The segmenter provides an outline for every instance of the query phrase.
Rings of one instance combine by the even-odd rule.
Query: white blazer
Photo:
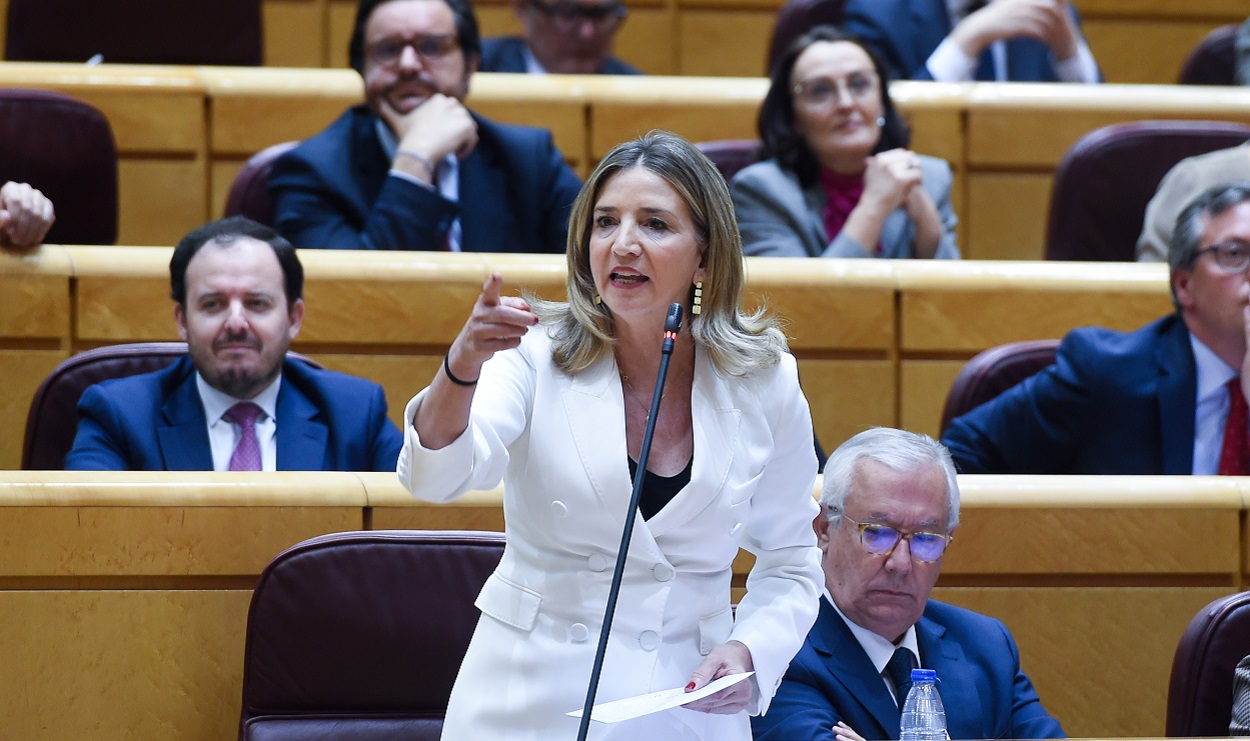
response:
[[[497,354],[483,366],[466,433],[437,452],[423,448],[411,421],[427,390],[414,397],[405,409],[405,444],[398,463],[399,480],[418,498],[445,503],[470,490],[494,488],[503,479],[507,544],[500,564],[475,602],[483,612],[453,691],[443,739],[523,739],[537,741],[575,738],[578,722],[564,713],[582,707],[632,485],[628,472],[623,395],[615,361],[611,357],[572,377],[552,363],[550,337],[538,327],[527,334],[519,348]],[[796,363],[787,353],[775,367],[745,378],[722,377],[698,348],[692,390],[694,453],[691,482],[650,521],[636,520],[596,703],[681,686],[711,649],[733,638],[750,648],[758,682],[756,712],[763,712],[816,616],[823,577],[811,523],[819,510],[811,496],[816,470],[809,407],[798,385]],[[748,714],[711,715],[682,708],[615,725],[592,724],[593,739],[750,739]],[[757,557],[734,621],[730,597],[732,564],[741,546]]]

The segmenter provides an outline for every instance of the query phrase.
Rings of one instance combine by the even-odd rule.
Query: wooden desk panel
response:
[[[1188,621],[1208,602],[1236,590],[1230,588],[1160,586],[1132,588],[1072,587],[1007,588],[937,588],[933,597],[1003,620],[1019,644],[1021,667],[1030,676],[1046,709],[1061,722],[1069,737],[1094,737],[1163,736],[1167,688],[1175,647]]]
[[[251,597],[251,589],[214,590],[0,591],[0,662],[7,668],[0,680],[0,690],[8,700],[0,708],[0,723],[7,737],[17,739],[180,739],[184,741],[218,741],[238,735],[246,615]]]

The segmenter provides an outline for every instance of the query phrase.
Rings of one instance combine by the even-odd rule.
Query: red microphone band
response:
[[[675,341],[677,337],[678,333],[675,331],[665,331],[664,334],[665,339],[670,339]]]

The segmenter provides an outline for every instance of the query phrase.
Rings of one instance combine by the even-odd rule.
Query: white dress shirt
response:
[[[1196,368],[1195,434],[1194,442],[1192,474],[1197,475],[1214,475],[1218,473],[1225,425],[1229,411],[1229,397],[1224,385],[1231,379],[1238,376],[1239,372],[1216,355],[1212,350],[1190,333],[1190,340],[1194,355]]]
[[[893,682],[885,672],[886,668],[896,649],[900,647],[908,649],[913,654],[914,666],[924,667],[920,660],[916,631],[914,624],[908,628],[899,643],[895,644],[883,637],[857,624],[845,616],[834,601],[827,590],[823,596],[832,606],[851,631],[865,652],[900,707],[905,698],[899,697],[898,688],[894,687]]]
[[[245,401],[250,401],[260,407],[263,412],[255,421],[254,428],[262,459],[262,471],[276,471],[276,402],[281,382],[281,374],[252,400],[236,399],[210,386],[197,371],[196,384],[204,410],[207,423],[214,471],[228,471],[231,458],[240,438],[241,427],[221,417],[235,404]]]
[[[458,161],[454,154],[449,154],[435,164],[435,171],[433,175],[436,184],[427,183],[399,170],[391,169],[389,174],[429,189],[437,188],[440,194],[450,201],[459,202],[458,191]],[[388,158],[394,160],[398,150],[398,140],[382,120],[378,119],[375,124],[379,139]],[[460,218],[455,218],[448,232],[448,246],[450,251],[457,252],[461,251],[460,247],[462,231]]]

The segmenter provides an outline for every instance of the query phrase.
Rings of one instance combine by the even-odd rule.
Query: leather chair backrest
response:
[[[1250,653],[1250,592],[1242,592],[1214,600],[1195,615],[1181,637],[1174,657],[1168,693],[1165,732],[1168,737],[1211,737],[1228,736],[1233,702],[1233,679],[1235,666]]]
[[[227,199],[224,216],[242,215],[260,223],[273,226],[272,203],[268,188],[268,177],[275,160],[298,145],[300,141],[289,141],[273,145],[252,156],[243,166],[233,181]]]
[[[757,139],[738,139],[734,140],[718,140],[695,143],[696,148],[709,158],[721,173],[727,183],[742,169],[759,161],[758,151],[761,144]]]
[[[819,25],[839,25],[843,22],[845,0],[788,0],[778,13],[769,49],[765,75],[769,75],[775,64],[797,38],[812,28]]]
[[[1237,123],[1209,121],[1143,121],[1102,127],[1086,134],[1068,150],[1055,172],[1049,211],[1045,255],[1047,260],[1134,261],[1137,238],[1141,234],[1146,206],[1166,173],[1182,159],[1241,144],[1250,138],[1250,126]]]
[[[330,534],[307,540],[278,555],[263,571],[254,592],[248,616],[244,664],[240,739],[244,741],[286,741],[322,739],[341,741],[438,740],[450,692],[480,614],[473,604],[483,584],[499,563],[505,541],[502,533],[451,531],[368,531]]]
[[[1235,85],[1235,40],[1239,25],[1231,24],[1214,29],[1190,52],[1183,65],[1179,78],[1179,84],[1198,85]]]
[[[23,450],[22,470],[63,470],[65,456],[73,446],[78,420],[77,405],[84,391],[90,386],[105,380],[131,376],[164,369],[188,352],[185,342],[152,342],[115,345],[92,349],[71,357],[56,367],[43,381],[34,394],[28,413]],[[288,354],[316,368],[322,368],[318,363],[296,353]]]
[[[2,88],[0,92],[0,184],[6,181],[26,182],[43,192],[53,203],[57,219],[44,241],[57,244],[113,244],[117,241],[118,217],[118,161],[115,141],[108,121],[97,109],[86,103],[54,91],[24,88]]]
[[[5,58],[16,61],[85,62],[98,54],[104,62],[137,64],[260,65],[262,61],[261,0],[8,0]]]
[[[945,402],[940,429],[944,433],[951,422],[958,417],[995,398],[1015,385],[1054,363],[1059,340],[1049,339],[1009,343],[990,348],[978,354],[968,361],[952,383]]]

